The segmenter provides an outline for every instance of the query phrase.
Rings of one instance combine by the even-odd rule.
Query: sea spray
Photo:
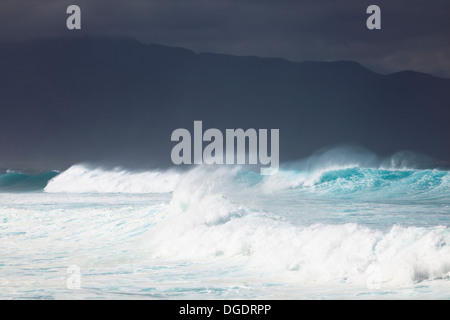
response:
[[[107,170],[100,168],[95,168],[91,169],[85,165],[74,165],[49,182],[43,191],[51,193],[55,192],[78,193],[164,193],[172,191],[180,177],[180,173],[173,170],[161,171],[143,171],[135,172],[119,168],[111,170]]]
[[[189,170],[152,170],[108,169],[78,164],[61,173],[44,179],[48,186],[37,191],[0,193],[0,212],[2,248],[2,296],[35,296],[66,297],[58,288],[69,266],[78,265],[82,271],[81,288],[76,292],[83,297],[127,297],[141,294],[147,297],[248,298],[281,297],[312,298],[360,297],[368,294],[372,297],[424,297],[428,295],[447,298],[450,273],[450,188],[449,171],[432,168],[416,169],[413,164],[391,167],[376,157],[332,157],[303,159],[304,166],[282,168],[277,175],[264,176],[241,167],[199,167]]]

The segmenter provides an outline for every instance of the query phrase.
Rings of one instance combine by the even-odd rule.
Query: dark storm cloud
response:
[[[48,0],[3,0],[1,4],[0,37],[7,40],[66,35],[70,33],[65,27],[65,10],[69,4],[78,4],[82,9],[82,30],[78,34],[131,36],[143,42],[185,47],[198,52],[203,51],[241,55],[280,57],[295,61],[312,60],[355,60],[377,71],[392,72],[407,69],[428,72],[439,75],[450,76],[450,43],[450,25],[448,17],[450,2],[446,0],[425,1],[421,0],[382,0],[372,1],[350,0],[343,1],[325,0],[144,0],[125,1],[81,0],[76,1]],[[367,15],[365,11],[369,4],[378,4],[382,10],[382,30],[369,31],[365,26]]]

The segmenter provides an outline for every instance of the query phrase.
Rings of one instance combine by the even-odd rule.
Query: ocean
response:
[[[245,167],[233,166],[196,166],[188,169],[134,170],[119,168],[107,169],[79,163],[61,172],[5,170],[0,174],[0,299],[450,299],[450,172],[445,169],[416,167],[409,161],[395,157],[381,160],[362,156],[341,158],[325,153],[282,167],[276,175],[264,176]]]

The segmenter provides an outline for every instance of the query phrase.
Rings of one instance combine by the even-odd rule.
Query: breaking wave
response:
[[[293,283],[320,283],[337,281],[382,288],[408,286],[425,280],[450,279],[450,229],[446,226],[422,227],[409,227],[394,225],[386,230],[375,229],[355,223],[335,224],[316,223],[309,225],[301,225],[293,223],[280,216],[235,200],[233,196],[236,192],[236,178],[238,170],[208,170],[196,169],[186,174],[175,188],[170,201],[157,223],[140,238],[139,242],[144,243],[145,254],[156,259],[168,259],[184,261],[239,261],[255,276],[270,276],[276,279],[288,279]],[[331,179],[325,174],[320,183],[326,183]]]
[[[432,169],[419,170],[415,169],[396,169],[368,168],[353,166],[332,166],[309,171],[299,170],[280,170],[276,175],[265,176],[237,167],[211,168],[202,167],[184,172],[175,170],[135,172],[121,169],[107,170],[99,168],[93,169],[77,164],[60,174],[52,172],[39,176],[33,177],[10,173],[0,176],[1,188],[40,188],[49,193],[166,193],[173,192],[181,182],[187,179],[196,179],[195,174],[200,175],[199,171],[208,172],[197,182],[210,181],[214,175],[210,172],[226,172],[227,185],[220,184],[224,187],[244,192],[274,193],[289,189],[312,193],[317,195],[334,196],[357,196],[393,198],[416,197],[420,199],[427,198],[447,198],[450,193],[450,176],[449,171]],[[224,173],[220,179],[224,179]]]
[[[38,191],[42,191],[49,181],[53,178],[58,175],[58,171],[51,171],[43,173],[37,174],[32,174],[17,172],[8,170],[4,173],[0,173],[0,192],[21,192]]]
[[[75,165],[49,181],[44,190],[45,192],[54,193],[62,192],[65,193],[166,193],[172,191],[180,177],[180,174],[174,171],[159,172],[161,171],[133,172],[122,169],[106,170],[99,168],[91,169],[83,165]]]
[[[293,166],[282,168],[276,175],[263,176],[240,167],[224,166],[217,167],[199,166],[187,171],[168,170],[136,171],[121,169],[109,170],[76,165],[61,173],[52,172],[30,178],[14,172],[6,172],[0,177],[11,177],[3,185],[12,186],[13,177],[18,181],[39,181],[32,188],[41,187],[46,197],[67,203],[68,210],[56,210],[55,217],[65,220],[63,232],[55,241],[71,239],[75,245],[73,249],[89,247],[102,248],[102,258],[107,258],[109,253],[114,261],[132,261],[141,265],[168,264],[173,266],[190,265],[189,270],[210,266],[214,275],[235,280],[256,281],[261,278],[265,283],[304,284],[353,284],[367,288],[389,288],[410,287],[425,281],[440,281],[447,285],[450,280],[450,230],[448,224],[450,201],[450,171],[427,168],[417,168],[403,161],[380,161],[374,158],[342,159],[328,154],[306,160]],[[367,224],[353,221],[346,215],[341,221],[335,218],[348,210],[367,215],[371,221]],[[100,202],[91,208],[80,207],[78,202],[86,198]],[[305,220],[301,218],[312,213],[326,218]],[[124,207],[109,204],[124,198],[128,199]],[[415,215],[421,218],[404,224],[397,221],[411,219]],[[47,216],[49,208],[46,199],[42,209]],[[23,238],[28,231],[18,227]],[[103,225],[103,221],[113,218],[113,222]],[[118,242],[121,247],[120,253],[115,247]],[[408,202],[389,201],[397,198]],[[25,219],[27,215],[13,215]],[[127,197],[134,192],[138,197]],[[7,206],[0,210],[12,210]]]

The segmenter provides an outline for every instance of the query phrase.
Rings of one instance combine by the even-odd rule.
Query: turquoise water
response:
[[[46,186],[49,180],[50,180],[59,174],[57,171],[52,171],[41,173],[25,173],[10,171],[6,171],[8,172],[0,173],[0,192],[17,192],[38,191],[42,191]]]
[[[378,299],[417,298],[450,299],[450,172],[445,170],[415,169],[347,164],[332,165],[280,170],[277,175],[263,176],[242,168],[228,167],[197,167],[187,171],[130,171],[119,169],[109,170],[78,165],[63,172],[32,173],[6,172],[0,175],[0,298],[25,299],[322,299]]]

